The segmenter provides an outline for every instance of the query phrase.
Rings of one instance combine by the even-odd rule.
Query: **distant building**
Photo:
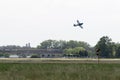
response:
[[[58,58],[63,57],[64,53],[63,52],[61,49],[43,49],[29,48],[23,48],[19,49],[13,49],[5,50],[7,49],[1,50],[0,51],[1,53],[5,53],[10,55],[9,58],[26,58],[31,57],[33,54],[37,55],[41,58]]]
[[[31,47],[29,42],[28,44],[27,42],[26,47],[29,48]]]
[[[1,56],[0,58],[5,58],[5,56]]]
[[[19,56],[17,55],[10,55],[9,58],[19,58]]]
[[[26,56],[26,58],[30,58],[32,56]]]

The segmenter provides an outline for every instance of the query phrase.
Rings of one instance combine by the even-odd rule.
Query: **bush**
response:
[[[32,58],[40,58],[40,56],[39,55],[35,55],[35,54],[30,57]]]

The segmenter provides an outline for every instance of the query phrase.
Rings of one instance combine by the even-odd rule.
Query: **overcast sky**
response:
[[[32,46],[36,47],[37,45],[43,41],[48,39],[63,40],[75,40],[88,42],[93,47],[102,36],[108,36],[115,42],[119,42],[120,40],[120,0],[0,0],[0,46],[7,45],[17,45],[24,46],[25,44],[30,42]],[[82,29],[78,27],[73,27],[73,24],[77,22],[76,21],[77,19],[84,23],[83,25],[84,29]]]

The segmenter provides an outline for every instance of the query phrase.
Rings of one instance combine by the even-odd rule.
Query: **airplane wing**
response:
[[[83,25],[83,23],[79,23],[82,25]]]
[[[79,27],[83,29],[83,27],[81,26]]]

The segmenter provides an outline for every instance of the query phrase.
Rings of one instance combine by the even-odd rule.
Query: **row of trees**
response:
[[[63,52],[67,54],[64,54],[64,56],[71,57],[87,57],[88,56],[88,52],[85,48],[81,47],[74,47],[76,48],[71,48],[63,50],[65,51]]]
[[[64,51],[65,55],[66,57],[66,55],[70,56],[79,57],[96,57],[96,51],[94,50],[99,49],[100,49],[100,57],[105,58],[117,58],[115,57],[119,58],[120,56],[120,43],[118,43],[112,42],[112,39],[107,36],[104,36],[100,38],[100,39],[94,47],[92,47],[87,43],[83,41],[76,41],[72,40],[68,41],[60,40],[59,41],[55,40],[51,40],[51,39],[43,41],[44,42],[40,43],[41,44],[37,46],[37,48],[44,49],[49,49],[47,48],[56,49],[60,49]]]
[[[120,56],[120,43],[116,43],[112,41],[112,39],[107,36],[104,36],[100,38],[100,39],[94,47],[92,47],[86,42],[82,41],[68,40],[70,41],[60,40],[50,40],[52,39],[46,40],[44,41],[39,44],[36,48],[41,49],[59,49],[63,51],[65,53],[64,56],[80,57],[96,57],[96,49],[100,49],[100,53],[99,51],[100,57],[105,58],[117,58],[115,57],[119,58]],[[13,45],[11,47],[11,45],[9,46],[1,46],[0,49],[0,56],[4,56],[8,57],[9,56],[4,54],[6,53],[7,54],[5,51],[9,52],[8,51],[13,49],[17,50],[15,49],[23,49],[24,47],[17,46]]]
[[[45,49],[49,48],[56,49],[60,49],[73,48],[82,46],[83,47],[87,49],[91,48],[89,47],[91,46],[87,43],[82,41],[76,41],[72,40],[68,41],[62,40],[56,41],[58,40],[54,40],[48,39],[50,40],[46,40],[41,43],[39,43],[41,44],[36,47],[38,48]]]
[[[50,40],[46,40],[41,43],[39,43],[41,44],[37,46],[37,48],[42,49],[61,49],[65,54],[65,56],[74,57],[86,57],[94,55],[94,48],[92,47],[87,43],[83,41],[76,41],[72,40],[68,41],[61,40],[57,41],[58,40],[54,40],[48,39]]]

